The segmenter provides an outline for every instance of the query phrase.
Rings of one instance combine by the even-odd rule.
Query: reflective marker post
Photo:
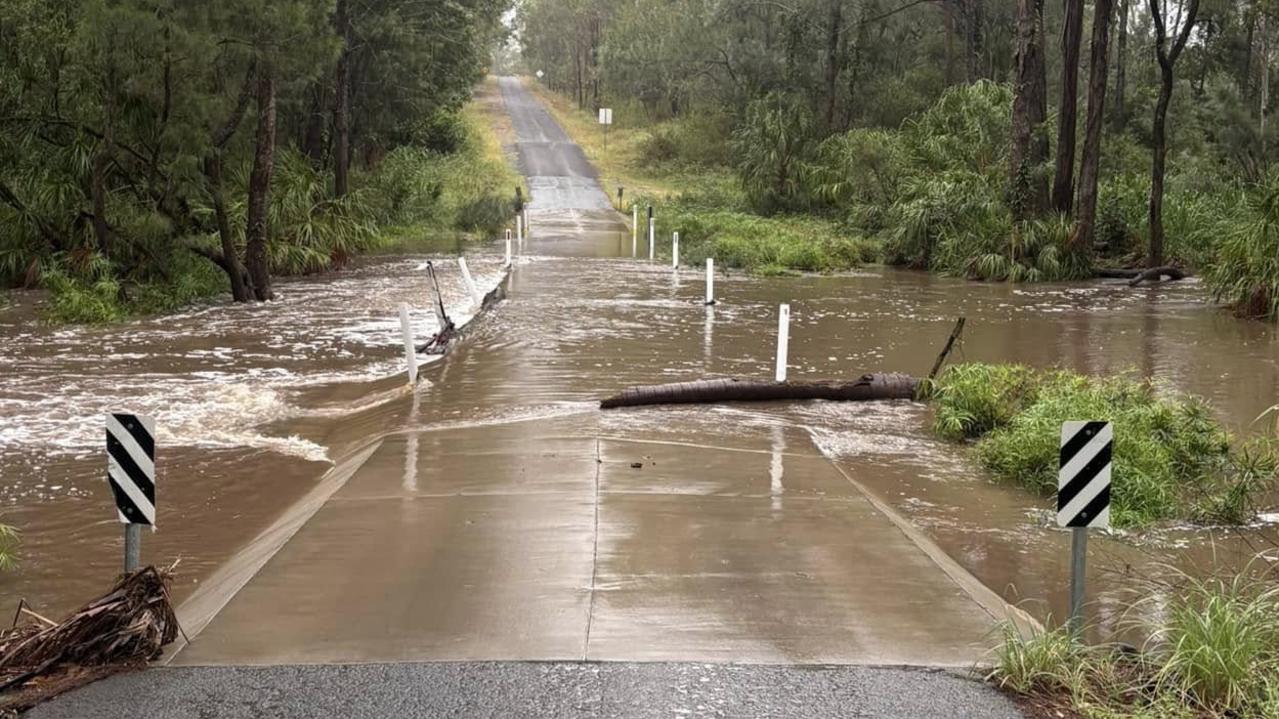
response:
[[[483,299],[483,295],[474,281],[464,257],[459,257],[458,262],[464,281],[476,307],[478,308],[482,307]]]
[[[705,280],[705,304],[709,306],[716,303],[714,292],[714,258],[707,258],[705,271],[706,275]]]
[[[679,266],[679,232],[674,232],[672,236],[672,267],[677,270]]]
[[[649,260],[653,260],[655,257],[655,221],[652,206],[648,206],[648,238]]]
[[[633,205],[632,220],[632,257],[637,258],[638,219],[638,205]]]
[[[1104,421],[1067,421],[1062,424],[1060,437],[1059,478],[1057,525],[1072,530],[1071,563],[1071,583],[1068,627],[1073,635],[1082,632],[1086,573],[1087,535],[1089,528],[1109,528],[1110,491],[1112,467],[1113,425]]]
[[[413,331],[409,311],[409,306],[405,304],[400,304],[399,313],[406,358],[406,371],[410,387],[416,383],[417,371],[416,349],[414,345]]]
[[[787,377],[788,349],[790,308],[788,303],[779,306],[777,348],[775,378],[775,382],[785,382]]]
[[[108,479],[116,505],[118,519],[124,524],[124,572],[133,572],[140,566],[141,538],[141,526],[150,526],[154,529],[156,520],[155,423],[150,416],[119,413],[106,415],[106,442],[108,465]]]

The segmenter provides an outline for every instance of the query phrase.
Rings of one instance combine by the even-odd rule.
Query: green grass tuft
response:
[[[1279,464],[1279,442],[1260,438],[1237,448],[1201,399],[1160,393],[1153,385],[1125,377],[1093,378],[1062,370],[1036,370],[1022,366],[969,363],[949,367],[932,389],[936,407],[935,432],[951,439],[976,439],[976,457],[998,478],[1017,483],[1045,496],[1056,493],[1061,424],[1066,421],[1091,419],[1113,421],[1115,431],[1111,518],[1117,527],[1140,526],[1166,520],[1186,520],[1217,524],[1243,524],[1255,518],[1257,500],[1275,486]]]

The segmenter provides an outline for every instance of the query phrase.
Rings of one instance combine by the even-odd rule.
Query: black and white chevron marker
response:
[[[109,414],[106,418],[109,481],[115,500],[120,521],[126,524],[154,526],[156,517],[155,502],[155,427],[153,418],[129,414]]]
[[[1110,528],[1110,493],[1112,462],[1113,429],[1111,423],[1096,421],[1069,421],[1062,424],[1057,518],[1058,526],[1080,528]]]

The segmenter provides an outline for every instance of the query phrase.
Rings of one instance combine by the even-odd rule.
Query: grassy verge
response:
[[[540,83],[526,78],[526,84],[579,146],[599,172],[601,184],[620,211],[628,212],[632,205],[655,207],[659,255],[668,258],[671,232],[681,233],[681,261],[696,265],[713,256],[721,267],[742,268],[765,276],[796,271],[829,272],[853,268],[879,257],[876,243],[830,219],[811,214],[777,214],[765,216],[749,211],[746,195],[737,176],[714,156],[688,160],[702,150],[726,147],[724,140],[732,128],[723,117],[704,116],[654,123],[640,121],[635,113],[618,113],[606,140],[595,115],[577,108],[572,100],[547,89]],[[623,202],[618,207],[617,188],[624,187]]]
[[[1258,438],[1237,447],[1201,399],[1158,392],[1153,385],[1124,377],[1092,378],[1062,370],[1036,370],[1024,366],[971,363],[950,367],[939,379],[933,391],[936,409],[935,431],[951,439],[974,439],[977,457],[996,477],[1017,483],[1046,496],[1056,491],[1060,425],[1067,420],[1091,419],[1113,421],[1115,430],[1111,518],[1116,527],[1137,527],[1169,519],[1219,524],[1242,524],[1255,519],[1256,501],[1274,486],[1279,472],[1279,451],[1275,441]]]
[[[1151,639],[1139,650],[1106,645],[1085,647],[1063,628],[1026,637],[1009,628],[996,655],[996,666],[989,678],[999,687],[1019,698],[1033,717],[1085,717],[1089,719],[1187,719],[1203,717],[1279,719],[1279,584],[1272,573],[1259,575],[1246,571],[1237,577],[1195,580],[1182,576],[1171,593],[1166,586],[1155,588],[1136,606],[1161,619],[1142,622],[1138,628]],[[1157,603],[1159,607],[1140,607],[1142,603]]]

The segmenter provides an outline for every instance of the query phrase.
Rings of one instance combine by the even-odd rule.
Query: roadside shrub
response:
[[[817,199],[830,209],[849,208],[866,205],[885,206],[896,200],[905,170],[905,159],[898,132],[889,130],[856,129],[848,132],[831,136],[818,146],[812,170],[813,191]]]
[[[983,175],[996,190],[995,195],[1002,197],[1011,132],[1011,117],[1012,91],[1010,86],[982,80],[976,83],[957,85],[947,89],[935,103],[923,112],[904,123],[902,133],[904,147],[920,170],[939,172],[966,169]]]
[[[805,208],[809,197],[805,183],[810,158],[815,146],[814,120],[806,102],[775,92],[750,104],[745,119],[733,134],[733,148],[739,175],[753,209],[764,214]]]
[[[1205,278],[1216,300],[1230,304],[1239,315],[1279,320],[1279,172],[1274,172],[1247,193],[1240,205],[1217,226],[1219,237],[1215,260],[1206,267]]]
[[[950,366],[931,392],[935,401],[934,430],[948,439],[969,439],[979,437],[1010,423],[1014,417],[1036,398],[1039,386],[1037,373],[1027,366],[1014,364],[965,363]]]
[[[1136,614],[1122,620],[1128,631],[1149,637],[1140,650],[1122,650],[1110,644],[1086,646],[1062,628],[1023,636],[1010,627],[1004,627],[1002,643],[995,649],[996,665],[987,678],[1004,691],[1037,697],[1036,704],[1061,716],[1105,717],[1112,719],[1197,719],[1205,717],[1279,718],[1279,586],[1272,572],[1257,572],[1250,566],[1226,576],[1197,579],[1175,570],[1171,579],[1152,580],[1135,591],[1142,595],[1132,606]]]
[[[58,323],[87,324],[99,324],[120,320],[126,313],[120,301],[120,285],[110,273],[96,272],[86,277],[74,277],[61,268],[53,268],[45,271],[42,276],[43,285],[50,291],[49,299],[42,309],[42,313],[46,320]]]
[[[959,364],[948,369],[937,382],[935,429],[941,436],[975,438],[977,459],[999,479],[1016,482],[1039,494],[1050,495],[1056,492],[1060,427],[1067,420],[1092,419],[1111,421],[1115,429],[1111,516],[1114,526],[1137,526],[1173,519],[1218,523],[1245,523],[1255,518],[1256,500],[1275,486],[1279,452],[1274,442],[1261,440],[1233,449],[1230,436],[1212,416],[1207,406],[1198,398],[1160,394],[1153,385],[1124,377],[1092,378],[1062,370],[1034,370],[1014,365]]]

